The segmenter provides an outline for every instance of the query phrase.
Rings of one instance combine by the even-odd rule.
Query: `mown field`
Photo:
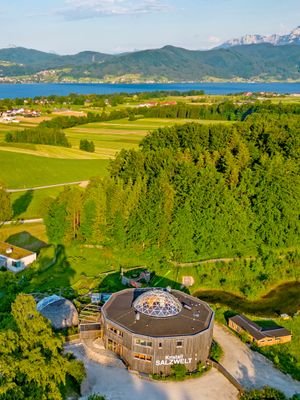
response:
[[[7,152],[0,150],[0,160],[1,164],[0,173],[0,180],[6,184],[8,188],[25,188],[77,181],[86,180],[93,176],[103,176],[107,173],[106,169],[108,164],[108,160],[97,159],[95,160],[83,160],[69,159],[47,158],[24,154]]]
[[[16,192],[11,194],[11,198],[13,213],[13,219],[24,219],[41,218],[45,212],[44,203],[45,199],[50,198],[55,198],[65,187],[52,187],[45,189],[24,191],[20,192]]]

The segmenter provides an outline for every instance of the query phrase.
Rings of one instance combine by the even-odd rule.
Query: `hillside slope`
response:
[[[241,79],[248,80],[300,80],[300,46],[295,45],[275,46],[268,44],[254,44],[256,45],[237,46],[226,49],[215,49],[204,51],[195,51],[169,46],[158,49],[139,51],[131,53],[116,55],[110,55],[93,52],[84,52],[74,55],[62,56],[20,48],[0,50],[0,76],[15,76],[35,73],[47,69],[58,69],[58,79],[62,80],[67,77],[73,77],[77,79],[85,78],[107,80],[132,75],[141,80],[149,79],[176,81],[198,81],[210,79],[229,80]]]

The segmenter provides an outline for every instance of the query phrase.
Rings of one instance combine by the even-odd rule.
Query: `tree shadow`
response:
[[[51,254],[47,254],[48,249],[46,249],[45,254],[41,253],[39,257],[37,267],[31,277],[28,289],[31,292],[41,292],[49,294],[55,294],[72,299],[77,297],[78,293],[72,286],[72,280],[76,273],[69,261],[65,246],[60,244],[55,247]],[[30,273],[30,267],[27,271]]]
[[[15,218],[26,212],[28,208],[31,203],[33,198],[34,192],[33,190],[28,190],[14,201],[12,205],[13,215],[14,219]]]
[[[39,253],[41,249],[48,246],[48,244],[34,236],[30,233],[26,231],[22,231],[15,234],[11,235],[5,240],[6,242],[16,246],[21,247],[30,251],[33,251]]]

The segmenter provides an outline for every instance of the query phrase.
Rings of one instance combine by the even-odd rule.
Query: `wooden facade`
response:
[[[131,369],[142,373],[151,374],[159,374],[170,375],[172,365],[180,364],[184,364],[189,371],[193,371],[197,369],[198,364],[206,362],[208,357],[212,341],[214,316],[211,310],[208,326],[201,331],[192,334],[155,337],[146,334],[142,335],[134,332],[134,326],[129,329],[109,319],[104,311],[101,316],[102,336],[105,348],[109,349],[119,355],[126,365]]]

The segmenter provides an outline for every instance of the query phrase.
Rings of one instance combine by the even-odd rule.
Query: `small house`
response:
[[[230,318],[228,324],[231,329],[235,331],[239,334],[243,334],[247,336],[251,342],[259,347],[268,346],[286,343],[291,341],[292,335],[290,331],[280,326],[276,326],[267,328],[263,328],[243,315],[237,315]]]
[[[18,272],[23,270],[35,261],[37,256],[36,253],[30,251],[26,249],[15,246],[5,242],[0,242],[0,267],[4,267],[13,272]]]

